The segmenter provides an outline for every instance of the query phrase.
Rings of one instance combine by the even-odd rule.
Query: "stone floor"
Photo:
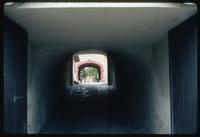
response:
[[[71,133],[78,134],[102,134],[104,133],[109,134],[113,134],[118,133],[116,134],[133,133],[150,133],[149,129],[144,129],[142,125],[136,121],[133,120],[131,114],[127,114],[126,109],[123,110],[119,108],[115,110],[110,108],[107,101],[106,100],[92,101],[77,101],[73,100],[73,101],[67,104],[65,109],[63,105],[62,110],[57,110],[50,118],[41,130],[40,134],[46,134],[44,133],[51,134],[67,134]]]

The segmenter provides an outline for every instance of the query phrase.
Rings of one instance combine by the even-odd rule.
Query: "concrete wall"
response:
[[[155,84],[154,91],[154,96],[153,100],[154,112],[155,112],[154,116],[154,120],[155,126],[158,128],[155,128],[156,133],[168,134],[171,133],[171,129],[170,110],[170,92],[169,73],[169,65],[168,46],[168,38],[166,35],[159,43],[159,44],[155,46],[152,50],[153,54],[154,66],[154,86]]]
[[[168,40],[167,36],[156,45],[151,48],[138,51],[132,48],[127,49],[118,51],[111,52],[114,62],[116,69],[116,73],[117,85],[120,92],[120,96],[118,100],[121,104],[125,104],[121,106],[126,106],[129,110],[126,115],[133,124],[134,125],[130,124],[134,130],[131,132],[138,133],[143,133],[168,134],[171,132],[170,111],[170,100],[169,77],[168,49]]]
[[[28,133],[38,133],[42,127],[43,127],[47,120],[51,115],[53,111],[58,100],[60,94],[56,94],[57,90],[59,91],[63,87],[61,82],[58,79],[59,74],[62,73],[62,66],[58,63],[64,61],[61,59],[55,60],[57,56],[53,53],[47,48],[34,48],[30,46],[29,47],[28,78],[27,105],[28,110],[27,117],[28,129]]]
[[[116,84],[119,90],[119,94],[116,99],[111,100],[110,106],[111,110],[117,106],[115,115],[116,119],[119,119],[125,123],[128,130],[132,133],[154,133],[154,122],[153,124],[154,118],[154,111],[152,102],[153,100],[153,73],[152,54],[151,49],[147,49],[139,51],[135,50],[135,49],[131,47],[127,49],[122,49],[110,51],[110,55],[112,56],[113,60],[116,70]],[[119,123],[123,125],[120,121]]]
[[[32,49],[29,45],[29,54],[28,73],[28,92],[27,97],[28,97],[27,101],[28,114],[27,118],[28,126],[28,133],[37,133],[44,124],[46,120],[47,103],[46,102],[48,97],[46,92],[47,92],[45,85],[44,87],[45,80],[45,76],[44,78],[45,73],[43,69],[43,72],[39,72],[39,70],[42,70],[42,64],[41,59],[39,59],[33,48]]]

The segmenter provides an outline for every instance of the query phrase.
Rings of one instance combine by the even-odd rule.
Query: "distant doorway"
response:
[[[83,68],[79,69],[79,79],[81,83],[86,83],[99,82],[100,80],[100,73],[101,73],[99,69],[100,68],[92,67],[81,67]]]
[[[73,84],[95,84],[93,83],[100,84],[107,84],[108,82],[107,78],[108,74],[107,69],[107,58],[106,54],[100,51],[96,50],[87,50],[85,51],[81,51],[73,55]]]

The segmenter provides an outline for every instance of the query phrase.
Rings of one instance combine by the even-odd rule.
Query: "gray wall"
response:
[[[171,101],[172,111],[172,134],[192,134],[196,133],[197,129],[197,123],[199,123],[198,118],[198,86],[197,82],[198,66],[197,61],[198,53],[197,36],[198,32],[197,25],[197,13],[190,17],[190,18],[174,28],[169,33],[169,37],[170,69],[171,92],[171,97],[172,97]]]
[[[4,123],[2,123],[4,126],[4,132],[6,132],[12,134],[26,133],[26,123],[27,119],[26,115],[27,101],[27,50],[27,32],[17,24],[5,16],[4,21],[5,25],[4,32],[3,61],[2,69],[4,74],[1,76],[5,78],[1,80],[5,81],[4,82],[2,88],[4,89],[3,98],[3,110],[4,118],[3,116]]]
[[[171,129],[170,110],[170,94],[169,75],[169,65],[168,46],[168,37],[166,36],[161,42],[152,49],[153,53],[154,67],[154,86],[155,84],[154,91],[154,96],[153,103],[155,115],[154,122],[156,125],[156,133],[168,134],[171,133]]]
[[[59,64],[60,60],[62,63],[62,59],[58,59],[57,60],[58,56],[51,52],[50,52],[48,48],[34,48],[30,46],[29,47],[29,53],[28,74],[28,89],[27,94],[28,98],[27,103],[28,112],[27,115],[28,129],[28,133],[38,133],[42,127],[43,127],[47,120],[50,116],[54,109],[54,107],[58,101],[57,98],[60,94],[56,94],[56,91],[63,87],[63,86],[56,83],[60,81],[57,81],[56,76],[60,74],[62,68]]]
[[[117,85],[121,94],[122,99],[117,100],[123,105],[123,97],[125,98],[124,101],[125,102],[123,106],[130,108],[129,114],[133,116],[129,116],[129,120],[132,121],[133,125],[131,123],[130,126],[135,130],[132,132],[139,133],[144,132],[142,133],[171,134],[170,104],[170,96],[169,73],[168,38],[166,35],[161,41],[156,44],[151,48],[138,51],[132,48],[126,49],[122,49],[118,52],[114,51],[112,56],[115,62],[116,72]],[[128,117],[127,115],[124,117]]]
[[[119,115],[118,118],[125,122],[129,132],[134,133],[154,133],[154,125],[153,121],[154,111],[152,102],[153,100],[153,90],[154,92],[153,85],[153,61],[151,49],[137,50],[131,47],[127,49],[123,49],[117,50],[111,52],[116,70],[116,82],[118,89],[120,93],[118,97],[112,105],[111,108],[115,108],[115,104],[118,108],[118,113],[113,115]]]
[[[41,60],[36,53],[33,48],[32,49],[30,45],[29,47],[29,54],[28,73],[28,89],[27,93],[28,99],[27,98],[28,103],[27,106],[28,110],[27,115],[28,129],[28,133],[35,133],[39,132],[40,128],[45,124],[47,113],[47,104],[46,102],[48,97],[47,90],[47,84],[45,84],[45,70],[47,70],[43,68]],[[39,71],[40,69],[40,73]]]

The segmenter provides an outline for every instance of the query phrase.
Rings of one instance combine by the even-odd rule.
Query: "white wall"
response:
[[[154,65],[154,97],[153,101],[154,105],[153,104],[155,111],[155,119],[154,117],[155,123],[154,121],[156,128],[157,126],[155,133],[167,134],[171,133],[170,110],[170,90],[169,71],[169,65],[168,46],[168,38],[166,35],[159,43],[159,44],[152,48],[153,57]]]

